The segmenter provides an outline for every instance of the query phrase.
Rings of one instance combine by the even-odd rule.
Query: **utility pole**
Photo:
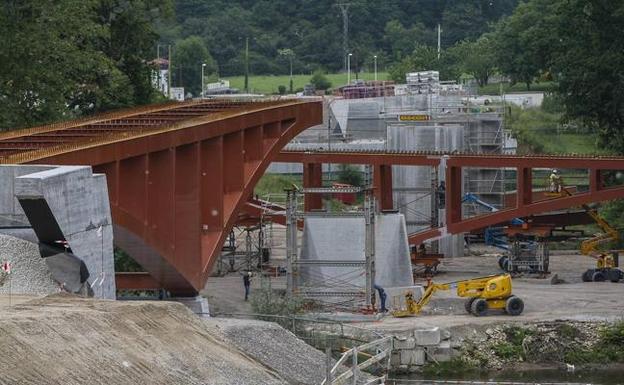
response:
[[[352,54],[353,53],[349,53],[347,56],[347,85],[350,85],[351,81],[351,74],[350,65],[350,61]]]
[[[347,55],[349,50],[348,43],[348,25],[349,21],[348,14],[348,9],[351,4],[349,3],[341,3],[337,4],[340,8],[342,14],[343,24],[343,56],[345,61],[343,69],[346,71],[347,69]]]
[[[374,55],[374,80],[376,81],[378,80],[377,73],[377,55]]]
[[[440,59],[441,51],[441,25],[439,22],[437,26],[438,31],[437,38],[437,56],[438,60]]]
[[[245,60],[245,73],[246,71],[245,80],[245,87],[247,91],[248,94],[249,92],[249,39],[247,36],[246,41]]]
[[[202,100],[204,97],[204,79],[205,73],[204,75],[206,64],[207,63],[202,63],[201,70],[201,89],[200,93]]]
[[[168,69],[167,73],[168,77],[168,98],[171,99],[172,94],[171,90],[172,86],[172,54],[171,45],[168,45]]]

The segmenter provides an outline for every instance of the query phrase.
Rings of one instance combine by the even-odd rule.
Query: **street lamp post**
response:
[[[377,75],[377,55],[374,55],[374,80],[376,81],[378,80]]]
[[[347,66],[348,78],[347,85],[350,85],[351,80],[351,76],[350,71],[351,73],[350,65],[350,61],[352,54],[353,53],[349,53],[347,56]]]
[[[201,98],[204,98],[205,94],[204,87],[205,83],[204,82],[204,73],[206,65],[206,63],[202,63],[201,72]]]
[[[293,91],[293,61],[292,63],[293,58],[293,54],[292,53],[289,55],[290,63],[290,72],[289,87],[289,91],[292,95]]]

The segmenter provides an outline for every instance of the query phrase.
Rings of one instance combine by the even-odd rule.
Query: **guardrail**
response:
[[[366,344],[354,347],[343,353],[341,357],[327,373],[326,378],[320,385],[342,384],[351,379],[353,385],[357,385],[360,380],[360,372],[374,364],[378,363],[383,360],[387,360],[386,366],[388,366],[390,357],[393,347],[393,343],[394,337],[385,337]],[[385,375],[380,377],[375,377],[365,382],[365,384],[383,384],[386,377]],[[376,352],[363,362],[359,364],[358,355],[367,351],[373,351]],[[339,374],[340,371],[350,358],[351,364],[349,369]]]

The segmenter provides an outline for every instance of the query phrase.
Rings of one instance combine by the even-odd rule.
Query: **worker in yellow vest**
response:
[[[551,175],[549,176],[550,188],[550,192],[553,193],[561,193],[562,189],[562,179],[560,175],[559,174],[557,169],[553,169]]]

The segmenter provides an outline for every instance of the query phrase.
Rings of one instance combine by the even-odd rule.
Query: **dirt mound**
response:
[[[0,377],[0,384],[104,384],[109,385],[124,384],[187,384],[286,384],[279,376],[235,348],[225,344],[220,337],[216,337],[202,321],[181,304],[170,302],[141,302],[111,301],[79,298],[64,294],[53,296],[3,309],[0,313],[0,366],[6,368]]]
[[[213,318],[205,321],[210,328],[222,335],[223,339],[263,364],[274,369],[279,375],[294,384],[306,384],[315,385],[321,383],[325,377],[325,355],[304,342],[289,331],[274,323],[254,320],[224,319]]]
[[[0,294],[6,294],[10,292],[14,294],[37,295],[42,295],[59,292],[59,285],[53,278],[49,269],[44,260],[40,255],[38,246],[34,243],[17,238],[8,235],[0,234],[0,263],[4,261],[10,261],[11,265],[11,273],[10,277],[2,271],[0,271]]]

